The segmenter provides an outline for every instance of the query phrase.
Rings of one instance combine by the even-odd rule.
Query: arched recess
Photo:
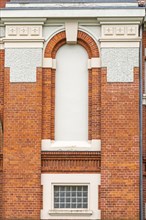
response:
[[[100,74],[100,67],[92,67],[88,69],[88,126],[88,140],[100,139],[100,126],[101,122],[100,115],[101,97],[100,92],[100,84],[101,79]],[[54,140],[55,134],[54,135],[55,128],[54,130],[55,120],[55,74],[56,70],[52,68],[48,68],[44,67],[43,70],[43,114],[42,135],[42,139],[47,139]],[[97,45],[91,36],[84,32],[78,31],[77,39],[77,43],[86,49],[88,55],[88,59],[99,58],[99,51]],[[48,43],[45,49],[44,58],[48,58],[55,59],[57,52],[59,48],[66,44],[66,36],[65,31],[61,31],[63,32],[58,33],[54,36],[52,38]]]

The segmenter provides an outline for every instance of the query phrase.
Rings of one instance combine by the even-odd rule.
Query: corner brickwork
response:
[[[107,69],[102,67],[101,92],[101,110],[101,138],[102,142],[101,161],[101,200],[102,220],[139,220],[139,72],[138,68],[134,68],[134,83],[107,83]]]
[[[5,67],[5,71],[4,88],[5,92],[4,105],[5,105],[4,112],[4,131],[3,162],[3,219],[15,220],[19,219],[40,220],[41,198],[41,139],[42,97],[42,69],[40,68],[37,69],[37,83],[10,83],[10,69]]]
[[[146,195],[146,107],[144,104],[143,106],[143,163],[144,167],[143,165],[144,168],[143,173],[144,171],[143,180],[143,186],[144,196],[143,200],[144,204],[144,216],[145,218],[143,219],[146,219],[145,211]],[[145,54],[146,42],[146,31],[144,31],[143,34],[143,92],[145,93],[144,89],[145,87],[145,66],[146,58]]]

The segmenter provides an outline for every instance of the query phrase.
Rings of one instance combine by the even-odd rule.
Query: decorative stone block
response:
[[[136,27],[134,26],[129,26],[131,27],[127,27],[127,35],[136,35]]]
[[[12,26],[8,28],[8,35],[11,36],[16,36],[17,34],[17,27]]]
[[[110,26],[106,26],[104,29],[104,35],[113,35],[114,33],[114,28]]]
[[[65,27],[66,35],[66,39],[68,44],[76,44],[77,42],[77,34],[78,26],[78,22],[74,21],[72,22],[65,22]]]
[[[36,26],[34,26],[30,28],[31,37],[32,36],[39,36],[40,34],[40,27]]]
[[[125,33],[125,27],[121,26],[120,27],[116,27],[115,29],[116,31],[115,30],[116,35],[124,35]]]
[[[28,27],[22,26],[24,27],[20,27],[19,30],[19,35],[22,36],[27,36],[28,34]]]

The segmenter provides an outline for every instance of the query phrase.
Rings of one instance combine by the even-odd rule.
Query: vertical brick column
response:
[[[3,193],[3,219],[8,219],[10,220],[17,219],[26,220],[24,219],[35,220],[40,219],[41,199],[41,134],[42,100],[42,69],[37,67],[37,77],[36,82],[22,82],[10,83],[10,69],[6,67],[5,71],[4,88],[5,92],[4,103],[5,107],[4,110],[4,134],[3,165],[4,177],[3,184],[4,182]]]
[[[143,193],[144,197],[143,199],[144,205],[144,219],[146,219],[145,212],[146,195],[146,105],[143,105],[143,159],[144,159],[143,163],[144,167],[143,165],[144,168],[143,173],[144,171],[143,182],[143,187],[144,195]],[[146,55],[145,57],[146,41],[146,31],[144,31],[143,34],[143,91],[144,95],[146,93],[146,89],[145,87],[146,83],[145,74],[145,64],[146,60],[145,59]]]
[[[4,50],[0,50],[0,121],[3,121],[3,109],[4,95],[4,53],[5,55]],[[0,147],[1,149],[1,145]]]
[[[4,122],[3,121],[3,113],[4,91],[4,50],[0,50],[0,123]],[[0,219],[2,219],[2,203],[3,205],[2,197],[3,179],[2,180],[3,176],[3,162],[2,157],[3,159],[2,154],[2,143],[3,139],[2,134],[2,130],[1,123],[0,128]]]
[[[101,200],[102,220],[139,220],[139,73],[138,68],[134,68],[134,82],[107,82],[107,69],[102,67],[101,92],[101,106],[102,110],[101,117],[101,138],[102,142],[101,169]]]

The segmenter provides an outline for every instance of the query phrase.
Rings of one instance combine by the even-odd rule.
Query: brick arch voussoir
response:
[[[99,57],[99,51],[97,46],[93,38],[86,33],[81,31],[78,31],[77,42],[77,43],[85,48],[88,54],[89,58],[95,57]],[[48,58],[52,58],[55,59],[56,55],[57,52],[59,48],[65,44],[66,44],[66,35],[65,31],[63,31],[57,34],[53,37],[52,38],[48,43],[46,47],[44,56]]]
[[[99,57],[99,52],[98,47],[96,43],[93,38],[86,33],[82,31],[78,31],[78,43],[82,45],[87,51],[90,58],[93,57]]]
[[[53,37],[51,39],[48,43],[45,49],[45,51],[44,56],[48,58],[52,58],[52,54],[54,54],[56,50],[57,53],[57,50],[60,48],[57,46],[62,46],[62,43],[60,43],[65,41],[66,43],[66,36],[65,31],[61,31],[63,32],[60,32]]]

